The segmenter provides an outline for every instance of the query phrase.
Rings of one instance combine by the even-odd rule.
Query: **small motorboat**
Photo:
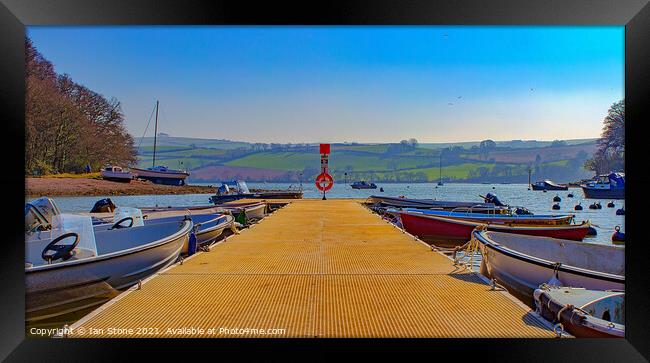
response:
[[[206,213],[196,214],[188,210],[168,211],[148,214],[146,219],[143,218],[140,210],[136,208],[120,207],[115,211],[115,215],[112,223],[97,225],[94,226],[95,230],[106,230],[118,228],[125,228],[145,226],[171,222],[180,222],[187,218],[191,219],[194,225],[193,231],[196,237],[196,246],[199,248],[210,245],[214,242],[221,236],[224,229],[233,227],[234,217],[228,214],[212,213]],[[188,254],[189,243],[183,246],[181,254]]]
[[[293,189],[290,187],[284,190],[276,190],[258,189],[250,190],[244,181],[238,180],[234,181],[222,182],[221,186],[217,188],[216,194],[210,197],[209,200],[212,204],[218,205],[242,199],[301,199],[303,196],[302,186],[300,189]]]
[[[586,183],[581,185],[585,198],[592,199],[625,199],[625,174],[613,172],[607,175],[600,175],[591,180]]]
[[[100,172],[102,179],[110,181],[129,183],[133,179],[133,175],[128,171],[123,170],[123,168],[118,166],[106,166],[100,170]]]
[[[562,329],[575,337],[586,338],[625,338],[625,293],[621,291],[612,291],[590,290],[582,288],[559,287],[548,285],[544,285],[534,291],[534,300],[537,313],[554,324],[561,324]]]
[[[459,212],[411,208],[406,208],[405,211],[451,218],[456,218],[474,221],[484,223],[506,223],[523,224],[546,225],[567,225],[571,223],[576,215],[568,214],[550,214],[546,215],[520,214],[499,214],[481,213]]]
[[[532,307],[534,290],[544,283],[552,281],[554,285],[599,290],[625,290],[625,247],[579,242],[569,240],[535,236],[530,236],[481,230],[476,230],[472,234],[482,254],[481,273],[491,279],[495,279],[512,294]]]
[[[175,262],[188,240],[193,229],[193,222],[189,219],[133,228],[116,228],[108,230],[94,230],[90,216],[59,214],[53,216],[50,232],[43,233],[39,231],[27,233],[25,241],[25,265],[26,321],[36,321],[55,317],[86,309],[104,302],[116,295],[116,291],[127,288]]]
[[[590,222],[584,221],[580,224],[552,225],[519,224],[506,222],[487,223],[459,218],[442,217],[434,215],[401,210],[399,214],[402,225],[406,231],[425,241],[440,246],[456,246],[461,245],[469,241],[475,228],[484,225],[489,230],[516,234],[559,238],[580,241],[584,239],[590,226]]]
[[[545,191],[552,190],[564,190],[562,191],[568,190],[568,185],[558,184],[550,180],[542,180],[544,181],[539,181],[532,184],[531,185],[532,189],[535,190],[547,190]]]
[[[377,187],[375,183],[369,183],[365,181],[356,181],[351,184],[351,187],[354,189],[376,189]]]

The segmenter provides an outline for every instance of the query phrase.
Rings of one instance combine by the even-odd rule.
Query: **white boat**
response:
[[[151,181],[156,184],[175,185],[185,185],[185,179],[190,175],[189,172],[182,170],[177,170],[169,169],[165,166],[156,166],[150,168],[144,169],[132,167],[131,169],[135,177]]]
[[[186,218],[191,219],[194,225],[193,233],[196,235],[196,247],[199,248],[210,245],[218,239],[226,228],[233,228],[234,216],[227,214],[217,213],[214,209],[203,211],[196,213],[189,210],[163,211],[150,213],[146,215],[146,219],[142,218],[141,210],[136,208],[131,208],[121,207],[116,210],[112,223],[100,224],[94,226],[95,230],[107,230],[110,228],[127,228],[153,225],[172,222],[181,222]],[[189,242],[183,246],[181,254],[188,254],[189,248]],[[126,214],[118,214],[123,210],[127,210]]]
[[[624,247],[597,244],[543,237],[477,230],[473,232],[473,236],[478,242],[482,254],[481,273],[505,286],[510,293],[532,306],[533,291],[543,284],[551,281],[553,285],[584,288],[594,290],[625,290]]]
[[[245,214],[247,220],[256,220],[264,218],[266,214],[266,210],[267,204],[263,202],[243,202],[239,203],[235,202],[224,204],[219,206],[222,208],[230,212],[233,216],[236,216],[243,211]]]
[[[94,230],[90,216],[71,215],[60,214],[54,216],[51,230],[43,232],[38,231],[26,235],[25,265],[26,321],[36,321],[53,318],[89,308],[102,303],[115,296],[118,290],[130,287],[139,281],[168,266],[176,261],[183,247],[188,241],[194,225],[190,219],[155,224],[141,227],[105,230]]]
[[[132,180],[133,176],[130,171],[124,171],[122,167],[116,166],[108,166],[101,169],[100,173],[103,179],[106,180],[120,182],[124,182],[128,183]]]

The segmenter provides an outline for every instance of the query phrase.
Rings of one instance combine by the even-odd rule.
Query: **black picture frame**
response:
[[[650,98],[650,9],[647,0],[551,0],[525,1],[517,0],[395,1],[377,0],[371,1],[267,2],[207,1],[134,0],[119,2],[100,0],[0,0],[0,106],[4,140],[0,144],[6,158],[0,183],[5,191],[2,199],[4,236],[0,265],[2,280],[0,356],[13,361],[38,360],[58,361],[83,360],[154,359],[146,356],[155,353],[180,359],[200,359],[196,350],[213,350],[209,359],[222,359],[221,353],[236,354],[236,359],[257,352],[264,359],[270,358],[268,352],[273,350],[279,360],[298,353],[305,358],[323,358],[326,353],[345,358],[354,350],[413,359],[458,359],[529,362],[536,361],[644,361],[650,357],[650,332],[648,291],[650,275],[645,269],[647,252],[643,214],[649,204],[645,186],[650,185],[644,152],[645,126],[650,120],[647,103]],[[626,233],[628,242],[626,248],[626,339],[553,339],[549,340],[467,339],[372,340],[368,339],[258,340],[110,340],[24,339],[24,237],[21,228],[23,217],[19,212],[24,205],[24,28],[29,25],[135,25],[196,24],[235,25],[408,25],[625,25],[625,88],[627,116],[626,135]]]

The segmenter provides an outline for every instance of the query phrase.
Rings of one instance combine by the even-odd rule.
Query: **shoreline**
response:
[[[36,197],[47,196],[51,197],[60,196],[72,197],[77,196],[109,196],[132,195],[199,194],[215,194],[215,187],[209,186],[192,185],[178,186],[160,185],[147,181],[133,180],[129,183],[114,182],[101,179],[87,178],[33,178],[29,177],[25,179],[25,197]]]

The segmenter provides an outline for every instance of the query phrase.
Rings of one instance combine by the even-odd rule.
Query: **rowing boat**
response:
[[[400,210],[399,214],[402,226],[408,232],[427,242],[440,246],[459,246],[470,240],[472,232],[479,226],[486,224],[482,222],[456,218],[444,217],[405,210]],[[587,221],[576,225],[542,225],[507,223],[487,223],[488,230],[518,234],[559,238],[580,241],[585,237],[591,224]]]
[[[367,200],[369,204],[377,204],[390,207],[405,208],[436,209],[443,210],[466,211],[480,213],[508,213],[508,207],[497,207],[494,203],[468,202],[444,201],[440,201],[432,199],[414,199],[395,197],[390,197],[378,196],[372,195]]]
[[[405,211],[450,218],[455,218],[485,223],[505,223],[524,224],[547,225],[566,225],[571,223],[575,216],[573,215],[558,215],[506,214],[473,213],[467,212],[458,212],[439,210],[434,210],[411,208],[407,208]]]
[[[624,266],[625,247],[579,242],[561,239],[477,230],[473,234],[482,254],[481,273],[505,286],[510,293],[532,306],[533,291],[543,284],[548,283],[559,286],[578,287],[595,290],[624,290],[625,283]]]

